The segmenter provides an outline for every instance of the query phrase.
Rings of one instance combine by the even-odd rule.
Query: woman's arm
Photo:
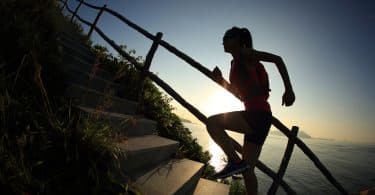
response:
[[[237,88],[232,84],[226,81],[222,76],[222,74],[219,68],[217,67],[216,66],[212,72],[212,79],[221,84],[223,87],[231,92],[232,92],[233,95],[237,97],[242,101],[242,97],[241,97],[239,92]]]
[[[283,61],[281,57],[276,55],[265,52],[259,51],[254,50],[254,57],[257,59],[262,60],[260,61],[272,62],[277,66],[279,73],[280,73],[283,80],[284,84],[286,90],[293,90],[292,87],[285,63]]]
[[[284,96],[283,94],[282,105],[284,105],[289,106],[293,104],[295,100],[295,97],[287,69],[281,57],[270,53],[260,51],[252,50],[252,55],[250,56],[254,58],[252,59],[256,59],[261,61],[272,62],[276,65],[284,83],[285,91]]]

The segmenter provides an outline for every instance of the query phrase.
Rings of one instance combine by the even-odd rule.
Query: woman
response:
[[[207,130],[211,137],[223,150],[228,158],[228,164],[214,176],[219,179],[243,172],[246,186],[248,194],[257,194],[257,180],[254,172],[255,164],[258,158],[263,144],[269,131],[271,124],[272,115],[270,106],[268,102],[269,93],[268,82],[268,76],[263,66],[259,61],[272,62],[277,66],[283,80],[285,88],[285,92],[282,98],[282,105],[290,106],[295,102],[295,97],[285,65],[280,57],[276,55],[264,52],[257,51],[253,49],[251,34],[246,28],[233,27],[226,32],[223,38],[224,51],[231,54],[233,57],[229,79],[231,84],[225,86],[244,102],[245,110],[219,114],[209,117],[207,121]],[[244,139],[244,145],[242,149],[238,149],[242,154],[242,160],[235,151],[235,144],[224,130],[230,130],[245,134]],[[220,71],[216,66],[213,72],[214,79],[218,81],[224,81]]]

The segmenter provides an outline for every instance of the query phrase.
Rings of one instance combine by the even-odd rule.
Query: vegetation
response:
[[[198,144],[196,139],[192,137],[191,132],[183,124],[181,120],[177,115],[173,113],[173,108],[170,104],[171,98],[161,92],[150,80],[146,78],[143,85],[144,92],[142,96],[143,98],[142,113],[148,118],[157,121],[158,125],[157,128],[159,136],[160,135],[180,142],[180,146],[176,157],[183,158],[187,158],[201,162],[206,165],[203,175],[204,178],[213,179],[210,177],[214,172],[214,168],[207,163],[210,159],[210,155],[206,150],[204,153],[202,147]],[[114,81],[119,83],[123,87],[120,91],[119,95],[128,99],[138,101],[138,97],[140,92],[141,75],[130,62],[120,56],[115,57],[105,48],[96,44],[93,48],[94,53],[98,56],[100,66],[115,74]],[[141,64],[143,61],[142,56],[135,57]],[[133,50],[127,51],[134,56],[137,53]],[[126,51],[126,45],[121,47]]]
[[[230,190],[229,194],[232,195],[246,195],[246,188],[244,184],[243,184],[238,180],[233,180],[230,184]]]
[[[3,25],[0,31],[2,44],[0,48],[0,155],[0,188],[4,194],[36,194],[40,193],[57,194],[117,194],[124,191],[127,187],[122,184],[119,175],[119,156],[123,154],[111,141],[113,134],[108,124],[102,121],[97,121],[94,117],[84,116],[72,106],[69,98],[65,97],[63,93],[66,86],[64,80],[65,76],[59,68],[63,65],[56,38],[59,27],[66,23],[68,19],[61,15],[54,0],[33,1],[25,0],[5,0],[0,2],[0,10],[2,14],[0,21]],[[207,165],[203,176],[207,178],[214,172],[213,167],[208,166],[209,152],[204,152],[178,117],[172,113],[173,109],[170,104],[171,99],[154,86],[150,80],[146,79],[144,89],[144,115],[158,122],[158,134],[181,142],[178,154],[180,158],[185,157],[202,162]],[[99,53],[101,63],[111,70],[117,73],[114,81],[122,83],[121,95],[130,99],[137,99],[138,89],[134,87],[139,81],[140,76],[131,64],[119,57],[114,57],[103,47],[97,46],[92,49]],[[75,27],[80,30],[79,25]]]
[[[108,125],[86,116],[81,116],[79,111],[72,107],[69,98],[64,97],[65,77],[59,69],[62,63],[56,40],[56,34],[65,19],[57,10],[56,2],[52,0],[34,1],[22,0],[18,1],[6,0],[0,2],[0,10],[2,14],[0,21],[3,26],[0,30],[1,37],[0,56],[0,116],[1,120],[0,129],[0,188],[4,194],[36,194],[40,193],[55,194],[108,194],[121,192],[122,187],[117,174],[119,165],[118,158],[121,153],[108,139],[111,135]]]

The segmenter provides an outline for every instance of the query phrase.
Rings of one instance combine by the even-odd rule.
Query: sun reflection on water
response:
[[[225,154],[221,148],[210,138],[209,137],[208,144],[208,151],[211,153],[212,157],[210,161],[210,163],[215,169],[217,171],[221,170],[226,164],[227,162],[226,160],[227,158]],[[241,134],[233,132],[229,132],[227,131],[229,135],[237,140],[242,140]],[[243,144],[242,141],[240,141],[238,142],[242,145]]]
[[[225,166],[226,162],[223,160],[226,159],[226,156],[221,148],[211,139],[209,139],[209,145],[208,149],[212,156],[211,161],[210,159],[210,164],[214,167],[216,171],[218,171]]]

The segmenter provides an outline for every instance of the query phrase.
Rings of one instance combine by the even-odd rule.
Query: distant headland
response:
[[[301,138],[308,139],[312,139],[312,137],[305,132],[300,130],[298,132],[298,137]],[[285,135],[281,132],[276,130],[271,130],[269,133],[269,135],[283,136]]]

